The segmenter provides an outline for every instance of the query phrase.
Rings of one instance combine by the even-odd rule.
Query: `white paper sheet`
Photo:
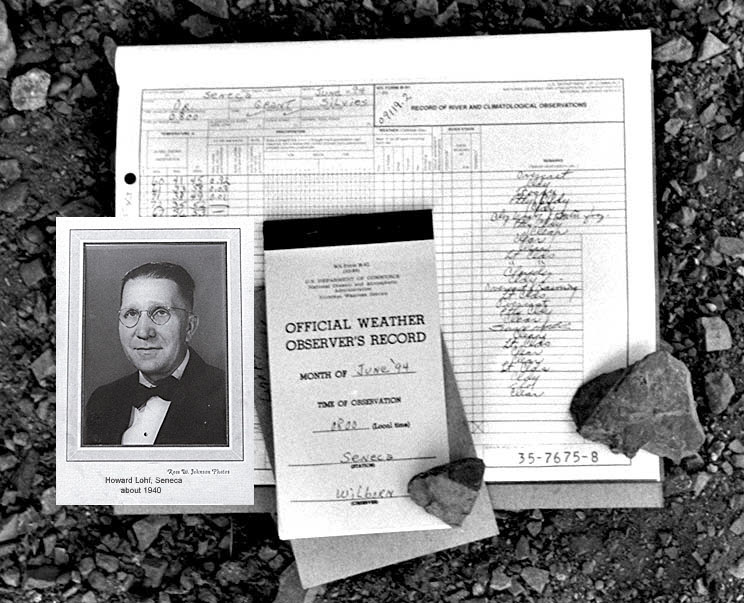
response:
[[[579,438],[567,410],[574,390],[587,378],[624,365],[656,349],[650,52],[648,31],[496,37],[175,47],[119,48],[116,64],[120,93],[117,160],[117,215],[252,215],[261,218],[420,208],[434,208],[442,325],[478,452],[487,463],[487,481],[534,481],[660,479],[657,457],[641,452],[631,461]],[[261,239],[256,236],[257,283],[262,275]],[[137,180],[126,185],[127,173]]]

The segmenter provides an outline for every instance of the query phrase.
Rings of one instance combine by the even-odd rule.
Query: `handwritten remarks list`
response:
[[[488,324],[494,389],[502,401],[498,409],[481,408],[483,420],[508,423],[500,428],[522,437],[531,427],[526,423],[534,423],[545,433],[564,437],[571,420],[559,402],[571,397],[584,375],[582,344],[584,337],[584,289],[583,242],[585,236],[624,235],[624,183],[622,170],[559,169],[555,170],[528,170],[505,174],[503,182],[505,195],[494,195],[489,203],[488,252],[484,274],[482,301],[496,320]],[[529,448],[512,455],[510,463],[515,465],[577,463],[583,460],[598,464],[600,453],[575,446],[577,442],[560,442],[562,449],[536,453]]]

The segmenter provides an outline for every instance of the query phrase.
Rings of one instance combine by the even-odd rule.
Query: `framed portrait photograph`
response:
[[[251,218],[59,218],[57,226],[57,504],[251,504],[253,499],[253,322],[254,226]]]

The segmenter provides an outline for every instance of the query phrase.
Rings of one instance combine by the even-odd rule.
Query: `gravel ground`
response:
[[[113,215],[113,162],[117,88],[108,58],[114,44],[136,44],[430,36],[646,28],[653,30],[661,333],[666,347],[689,366],[706,440],[698,456],[666,466],[664,510],[577,510],[498,513],[501,536],[329,585],[317,601],[538,601],[734,602],[744,600],[744,311],[744,111],[743,78],[744,0],[643,2],[630,0],[525,0],[440,2],[419,0],[318,1],[314,0],[151,0],[6,0],[0,19],[0,84],[0,385],[2,440],[0,444],[0,601],[174,601],[270,602],[275,599],[283,573],[292,563],[291,549],[279,540],[269,517],[226,516],[113,517],[110,508],[54,506],[55,341],[54,244],[55,216]],[[38,110],[19,110],[20,96],[11,101],[10,83],[36,67],[52,77],[49,96]],[[722,316],[734,340],[726,351],[705,352],[699,318]],[[737,392],[730,401],[719,393],[726,374]],[[15,60],[7,30],[17,50]]]

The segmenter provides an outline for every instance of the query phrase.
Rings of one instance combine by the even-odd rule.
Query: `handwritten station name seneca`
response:
[[[404,330],[382,333],[377,332],[370,334],[327,336],[290,339],[285,342],[285,346],[288,351],[352,347],[362,347],[368,345],[388,345],[425,342],[428,337],[424,331]],[[417,326],[426,324],[423,313],[385,316],[356,317],[354,321],[348,318],[342,318],[289,322],[285,324],[284,331],[289,334],[316,333],[335,331],[347,331],[355,328],[355,323],[358,329],[381,329]]]

